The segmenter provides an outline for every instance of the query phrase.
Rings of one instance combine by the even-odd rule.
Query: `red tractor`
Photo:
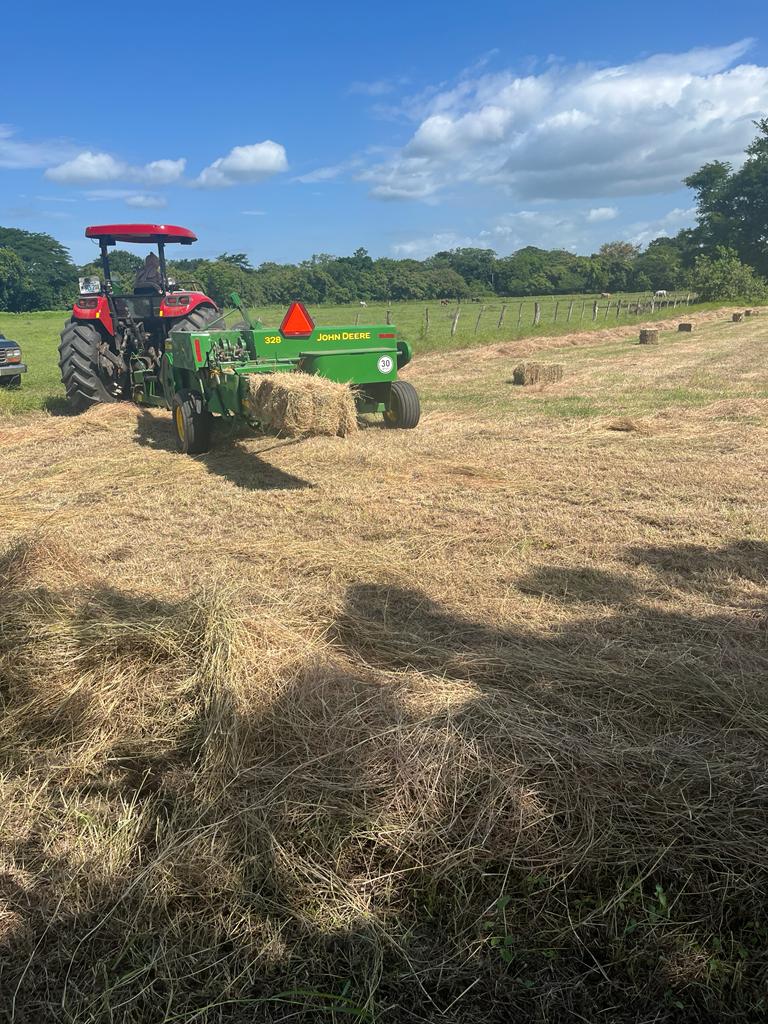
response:
[[[96,276],[80,278],[80,296],[74,304],[73,314],[61,334],[59,365],[68,400],[76,408],[82,409],[93,403],[111,402],[131,397],[131,384],[135,371],[140,370],[144,379],[158,375],[166,339],[170,331],[201,331],[222,317],[216,303],[200,291],[180,288],[168,278],[164,246],[169,243],[192,244],[197,236],[188,229],[170,225],[136,224],[89,226],[85,232],[86,237],[99,240],[103,280]],[[133,293],[115,294],[110,269],[108,248],[118,242],[157,244],[158,252],[150,254],[136,276]]]

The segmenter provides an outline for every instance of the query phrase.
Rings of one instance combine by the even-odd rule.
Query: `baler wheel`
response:
[[[420,418],[420,403],[417,391],[408,381],[396,380],[391,384],[390,407],[384,414],[384,425],[389,428],[412,429],[416,427]]]
[[[191,455],[205,453],[210,447],[212,416],[204,406],[202,397],[197,391],[183,390],[175,394],[172,405],[172,412],[178,448],[180,452]]]

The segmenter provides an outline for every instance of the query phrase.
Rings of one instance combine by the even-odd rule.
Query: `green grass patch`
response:
[[[594,297],[566,296],[560,298],[542,297],[508,301],[503,326],[498,326],[503,300],[494,298],[484,304],[462,303],[456,336],[451,337],[451,325],[457,307],[421,302],[392,303],[388,317],[400,334],[413,345],[416,355],[437,351],[447,352],[491,343],[510,342],[525,338],[572,333],[581,330],[597,330],[639,322],[648,317],[600,315],[596,321],[591,321],[591,304]],[[58,310],[20,314],[0,313],[0,331],[20,343],[28,370],[18,390],[1,389],[0,394],[0,416],[11,416],[42,409],[62,411],[63,393],[57,365],[59,334],[70,311]],[[311,312],[319,326],[387,323],[388,311],[384,304],[372,304],[365,308],[354,305],[312,307]],[[552,350],[553,355],[567,352],[569,359],[605,358],[625,354],[631,347],[624,341],[581,350],[570,346]],[[675,320],[689,312],[718,307],[716,303],[656,311],[654,317]],[[254,313],[268,326],[278,326],[286,309],[277,306],[257,309]],[[532,324],[534,305],[537,300],[540,304],[542,322],[535,328]],[[574,313],[570,322],[565,319],[571,299],[574,303]],[[429,331],[425,329],[427,307],[431,313]],[[584,318],[579,316],[582,302],[587,312]],[[637,296],[621,296],[626,301]],[[524,314],[520,318],[520,301]],[[558,319],[554,321],[556,306]]]

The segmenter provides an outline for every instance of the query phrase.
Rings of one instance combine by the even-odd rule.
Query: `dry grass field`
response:
[[[753,1022],[768,1016],[768,603],[768,315],[733,325],[727,312],[703,315],[692,335],[663,332],[659,346],[637,346],[636,328],[423,356],[406,373],[423,395],[424,419],[414,432],[388,431],[373,423],[350,437],[288,441],[244,433],[221,435],[210,454],[192,459],[175,454],[169,415],[120,404],[73,417],[36,413],[2,422],[3,463],[0,501],[0,1013],[13,1023],[216,1024],[262,1021],[483,1022]],[[563,382],[529,389],[509,383],[519,357],[563,363]]]

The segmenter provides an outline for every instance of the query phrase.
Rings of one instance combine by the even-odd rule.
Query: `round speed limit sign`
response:
[[[378,369],[381,374],[390,374],[393,368],[393,361],[391,357],[387,356],[381,356],[378,361]]]

